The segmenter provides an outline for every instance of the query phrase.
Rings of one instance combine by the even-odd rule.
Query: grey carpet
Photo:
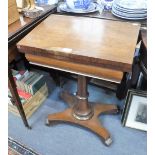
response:
[[[141,131],[129,128],[122,127],[121,122],[121,115],[101,115],[100,120],[102,124],[106,127],[111,134],[113,141],[112,145],[110,147],[106,147],[102,142],[100,138],[93,133],[81,127],[67,124],[58,124],[54,126],[45,126],[45,122],[47,115],[53,113],[58,112],[63,110],[68,107],[64,102],[59,99],[58,95],[61,90],[53,84],[51,82],[50,87],[52,90],[48,98],[44,103],[33,115],[29,120],[32,130],[25,128],[20,118],[9,113],[9,131],[8,135],[18,141],[28,146],[42,155],[147,155],[147,137],[146,132]],[[123,107],[124,101],[120,101],[116,98],[114,93],[110,91],[105,91],[104,89],[98,88],[94,86],[89,86],[89,90],[90,94],[89,99],[91,101],[97,101],[105,103],[115,103]],[[76,82],[69,80],[65,85],[63,89],[68,90],[73,93],[76,91]]]

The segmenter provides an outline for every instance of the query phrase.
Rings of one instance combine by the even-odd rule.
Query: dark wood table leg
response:
[[[8,85],[10,90],[13,97],[14,102],[19,112],[25,126],[29,129],[31,129],[31,127],[30,127],[26,118],[25,113],[22,106],[20,99],[18,95],[15,83],[12,75],[11,70],[12,69],[8,68]]]
[[[61,98],[65,100],[64,101],[68,103],[70,107],[67,109],[65,111],[53,114],[49,114],[46,122],[48,125],[52,122],[58,121],[59,122],[65,122],[72,123],[85,127],[89,129],[95,133],[103,139],[104,139],[104,143],[108,146],[111,144],[112,140],[108,131],[103,127],[102,126],[98,118],[101,113],[110,114],[114,114],[118,113],[118,109],[116,105],[108,104],[102,104],[96,103],[90,104],[88,101],[87,82],[87,81],[86,77],[78,75],[78,85],[77,92],[76,96],[70,95],[69,93],[65,92],[64,91],[61,95]]]

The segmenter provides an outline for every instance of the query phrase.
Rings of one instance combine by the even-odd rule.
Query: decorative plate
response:
[[[117,4],[113,3],[113,6],[111,6],[118,10],[124,12],[131,13],[140,14],[138,13],[143,14],[147,14],[147,10],[132,10],[123,8],[118,6]]]
[[[116,13],[112,10],[112,14],[118,17],[123,19],[134,20],[143,20],[147,18],[147,16],[145,17],[126,17]]]
[[[85,13],[90,13],[98,11],[97,4],[95,3],[91,3],[89,7],[87,8],[89,9],[71,9],[67,7],[66,3],[62,3],[58,6],[61,11],[73,13],[82,13],[80,14]]]
[[[114,8],[116,7],[112,7],[112,11],[119,15],[123,16],[129,18],[127,17],[132,18],[142,18],[147,16],[147,14],[138,14],[125,12],[120,11],[116,9]]]
[[[147,10],[147,0],[115,0],[114,3],[120,7],[132,10]]]

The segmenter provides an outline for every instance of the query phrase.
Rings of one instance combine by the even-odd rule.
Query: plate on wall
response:
[[[97,4],[95,3],[91,3],[89,7],[87,8],[89,9],[71,9],[67,7],[66,3],[62,3],[58,6],[60,10],[65,12],[72,13],[82,13],[80,14],[86,13],[90,13],[98,11]]]

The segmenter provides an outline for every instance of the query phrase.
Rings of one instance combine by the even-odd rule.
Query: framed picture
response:
[[[146,131],[147,131],[147,95],[145,91],[129,90],[126,97],[124,109],[123,108],[122,121],[121,119],[123,126],[124,126],[141,130]]]

